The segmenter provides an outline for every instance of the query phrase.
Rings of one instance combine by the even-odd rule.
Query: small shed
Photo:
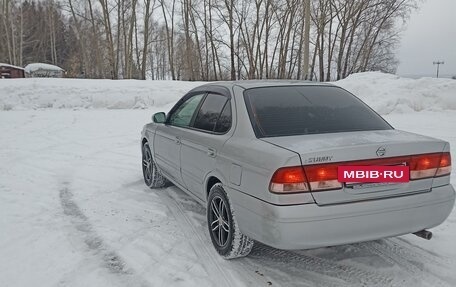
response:
[[[63,77],[65,73],[64,69],[54,65],[42,63],[31,63],[24,67],[27,77],[37,77],[56,78],[61,78]]]
[[[9,78],[23,78],[25,77],[24,68],[8,64],[2,63],[0,63],[0,79]]]

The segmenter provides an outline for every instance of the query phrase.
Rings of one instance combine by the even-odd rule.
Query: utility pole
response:
[[[444,61],[435,61],[434,60],[433,65],[437,65],[437,78],[439,78],[439,66],[444,64]]]
[[[309,77],[309,58],[310,54],[309,50],[310,36],[310,1],[312,0],[303,0],[304,2],[302,6],[303,6],[304,12],[304,37],[303,68],[303,79],[308,81]]]

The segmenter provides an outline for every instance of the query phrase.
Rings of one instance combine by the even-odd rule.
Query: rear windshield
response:
[[[248,89],[244,93],[244,98],[248,109],[249,115],[257,137],[270,137],[341,132],[376,130],[387,130],[392,128],[387,122],[356,97],[341,88],[328,86],[282,86],[280,87],[265,87]]]

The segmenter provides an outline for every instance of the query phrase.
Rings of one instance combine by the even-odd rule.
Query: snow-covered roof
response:
[[[25,66],[25,71],[28,73],[34,72],[40,70],[45,70],[60,71],[64,71],[63,69],[57,66],[49,64],[43,63],[32,63]]]
[[[0,63],[0,66],[5,67],[13,68],[17,69],[24,70],[24,68],[17,66],[12,65],[4,63]]]

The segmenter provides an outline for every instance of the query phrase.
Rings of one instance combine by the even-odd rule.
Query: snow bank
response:
[[[449,79],[425,78],[416,79],[404,78],[394,75],[377,72],[365,72],[351,75],[345,79],[335,82],[335,84],[348,90],[356,95],[380,114],[401,113],[416,111],[425,111],[456,110],[456,80]]]
[[[192,88],[202,84],[201,82],[155,81],[121,80],[117,81],[107,80],[69,79],[39,78],[28,78],[26,79],[0,80],[0,110],[20,110],[50,108],[97,108],[120,109],[145,108],[152,107],[163,107],[174,103],[183,95]]]
[[[106,80],[64,79],[28,79],[0,80],[0,110],[14,110],[52,108],[95,108],[124,109],[158,107],[158,108],[167,107],[175,102],[189,90],[203,83],[201,82],[121,80],[117,81]],[[381,114],[400,113],[427,110],[456,110],[456,81],[449,79],[424,78],[418,79],[401,78],[397,76],[378,72],[370,72],[352,75],[334,83],[355,94]]]

